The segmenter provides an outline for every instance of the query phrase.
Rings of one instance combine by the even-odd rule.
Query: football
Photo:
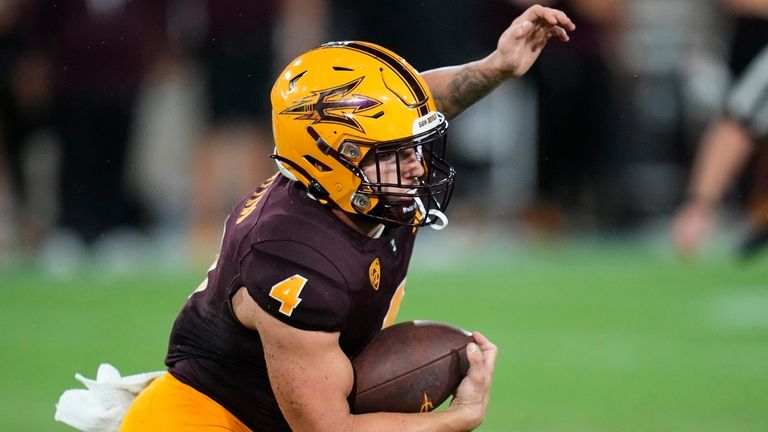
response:
[[[372,412],[428,412],[437,407],[453,394],[467,372],[469,366],[466,354],[466,345],[475,340],[470,333],[449,324],[430,321],[408,321],[388,327],[377,333],[361,352],[352,359],[355,376],[355,383],[349,399],[351,411],[357,414]]]

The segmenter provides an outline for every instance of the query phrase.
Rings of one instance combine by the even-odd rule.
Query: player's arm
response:
[[[768,18],[768,3],[763,0],[721,0],[722,4],[731,11],[737,14],[756,17]]]
[[[331,431],[335,432],[372,431],[463,431],[475,429],[483,420],[487,405],[496,347],[481,336],[478,340],[482,353],[476,349],[468,352],[470,371],[460,386],[456,398],[450,408],[441,412],[411,414],[391,413],[378,413],[358,415],[351,415],[347,399],[353,384],[354,375],[351,363],[338,345],[339,333],[301,330],[290,326],[271,316],[255,303],[244,287],[233,297],[233,306],[238,319],[246,326],[259,332],[263,346],[270,381],[279,406],[292,429],[296,431]]]
[[[568,16],[560,10],[534,5],[515,19],[499,38],[496,49],[483,59],[462,65],[446,67],[423,72],[422,75],[430,89],[439,110],[449,119],[455,117],[467,108],[485,96],[505,80],[518,77],[526,73],[536,60],[550,38],[555,37],[564,42],[570,40],[567,31],[575,31],[575,26]]]

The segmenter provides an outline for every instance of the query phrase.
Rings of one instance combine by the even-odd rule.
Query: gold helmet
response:
[[[284,175],[305,185],[309,193],[323,204],[332,205],[346,212],[363,214],[385,222],[415,226],[428,225],[437,222],[449,201],[455,180],[455,170],[444,161],[447,121],[437,109],[428,87],[415,69],[394,53],[380,46],[365,42],[331,42],[306,52],[290,63],[279,76],[271,92],[273,132],[276,146],[273,156]],[[415,151],[422,163],[424,173],[415,184],[402,184],[398,175],[397,184],[366,176],[361,168],[361,162],[375,163],[378,178],[380,161],[395,159],[399,166],[401,156],[405,150]]]

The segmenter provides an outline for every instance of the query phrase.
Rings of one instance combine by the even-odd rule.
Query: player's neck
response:
[[[376,238],[380,236],[382,232],[382,224],[377,221],[371,219],[363,216],[353,215],[338,209],[331,209],[335,216],[342,220],[344,223],[362,234],[372,238]]]

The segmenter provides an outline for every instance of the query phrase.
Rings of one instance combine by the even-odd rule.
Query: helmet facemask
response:
[[[358,212],[389,225],[423,226],[448,222],[443,214],[450,200],[455,180],[455,171],[445,160],[447,132],[447,122],[441,118],[440,124],[428,131],[404,139],[374,143],[346,141],[341,148],[370,147],[365,157],[360,163],[356,173],[362,180],[358,190],[352,196],[352,207]],[[410,181],[404,179],[401,171],[406,165],[415,163],[414,158],[421,166],[422,174]]]

